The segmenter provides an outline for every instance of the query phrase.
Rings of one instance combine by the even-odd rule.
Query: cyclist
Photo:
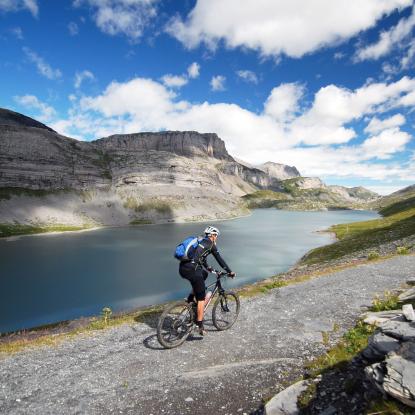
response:
[[[214,270],[207,264],[207,257],[212,254],[221,267],[232,277],[236,275],[228,266],[219,253],[216,246],[216,241],[220,233],[216,227],[208,226],[204,231],[205,237],[199,241],[198,245],[189,256],[193,259],[181,261],[179,269],[180,275],[191,283],[193,291],[188,297],[188,302],[191,302],[195,298],[197,305],[197,313],[196,324],[199,328],[199,332],[203,337],[204,333],[203,318],[206,294],[205,281],[210,271]]]

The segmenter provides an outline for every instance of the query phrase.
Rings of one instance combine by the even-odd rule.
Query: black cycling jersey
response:
[[[215,243],[207,237],[206,237],[200,241],[197,247],[194,251],[193,258],[191,262],[198,266],[202,266],[206,268],[210,268],[207,262],[207,257],[212,254],[220,266],[228,273],[232,272],[231,270],[219,253],[219,252]]]

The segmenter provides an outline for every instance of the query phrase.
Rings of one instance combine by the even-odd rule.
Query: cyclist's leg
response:
[[[194,295],[197,305],[197,309],[196,324],[201,328],[201,333],[203,329],[203,319],[205,300],[206,293],[205,284],[205,280],[208,274],[205,270],[200,267],[195,268],[189,264],[181,264],[179,271],[181,276],[186,279],[191,283],[193,290]]]
[[[187,297],[187,302],[190,303],[194,301],[195,300],[193,287],[192,280],[194,276],[194,267],[195,266],[190,263],[182,262],[180,265],[179,269],[179,273],[181,277],[189,281],[189,282],[192,286],[192,290]]]
[[[195,295],[197,303],[197,321],[203,321],[203,317],[205,300],[206,295],[205,280],[205,270],[199,268],[195,270],[194,277],[192,280],[192,285]]]

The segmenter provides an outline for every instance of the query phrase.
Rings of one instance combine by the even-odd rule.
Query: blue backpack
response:
[[[192,258],[194,253],[194,251],[197,247],[201,239],[195,236],[191,236],[187,238],[177,246],[174,253],[174,257],[180,261],[193,259]]]

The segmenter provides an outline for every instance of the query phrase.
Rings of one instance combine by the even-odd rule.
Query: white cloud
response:
[[[84,135],[96,138],[109,134],[167,130],[195,130],[201,132],[216,132],[225,142],[230,154],[253,164],[258,164],[269,160],[294,165],[306,175],[371,178],[383,180],[390,178],[405,180],[415,180],[415,167],[393,162],[393,155],[404,150],[411,137],[397,128],[403,120],[395,116],[389,121],[382,115],[406,105],[403,99],[415,91],[415,79],[405,77],[396,82],[368,84],[354,90],[349,90],[332,85],[320,89],[310,104],[299,106],[306,91],[303,86],[296,84],[283,84],[273,89],[264,104],[264,110],[260,113],[249,111],[235,104],[206,102],[195,104],[182,100],[170,89],[161,83],[150,79],[136,78],[124,83],[112,82],[101,95],[80,98],[79,102],[75,100],[69,118],[61,122],[62,133]],[[370,135],[362,134],[363,143],[343,144],[358,134],[349,124],[352,120],[365,119],[368,115],[384,121],[372,122],[370,129],[376,131]],[[383,122],[381,131],[379,125]]]
[[[408,44],[408,49],[407,47],[406,53],[401,59],[400,63],[402,69],[408,69],[408,68],[413,61],[415,56],[415,39],[412,39]]]
[[[403,150],[404,150],[406,144],[410,141],[412,137],[408,133],[401,131],[395,127],[383,131],[376,136],[371,137],[364,141],[361,147],[363,151],[367,151],[370,155],[380,159],[385,159],[389,158],[394,154]]]
[[[256,75],[253,71],[247,70],[239,70],[236,72],[239,77],[245,81],[248,82],[255,84],[258,84],[258,79]]]
[[[88,5],[93,11],[93,17],[98,28],[103,32],[110,35],[117,35],[121,34],[126,36],[132,40],[136,40],[142,36],[144,30],[147,26],[152,18],[156,16],[156,4],[158,0],[74,0],[74,6],[79,7],[84,4]]]
[[[278,121],[284,122],[292,120],[295,114],[299,109],[298,103],[304,92],[304,88],[298,84],[291,83],[287,84],[282,84],[272,90],[264,106],[264,112]]]
[[[384,83],[370,83],[353,91],[333,85],[329,85],[320,89],[316,94],[312,107],[293,121],[291,129],[294,140],[310,145],[345,143],[356,137],[356,132],[351,128],[347,124],[366,115],[377,113],[383,113],[391,109],[401,106],[408,106],[412,104],[412,93],[415,101],[415,78],[402,77],[399,81],[388,84]]]
[[[218,75],[212,77],[210,83],[211,89],[214,91],[224,91],[225,89],[226,76]]]
[[[198,77],[200,73],[200,66],[197,62],[193,62],[187,69],[188,74],[189,78],[191,78],[193,79]]]
[[[83,81],[86,80],[94,80],[95,78],[92,72],[88,70],[84,70],[80,72],[76,72],[75,76],[74,85],[76,89],[79,89],[80,88]]]
[[[404,18],[399,21],[398,24],[387,31],[382,32],[379,39],[376,43],[361,48],[356,52],[355,59],[356,61],[375,60],[390,53],[392,49],[410,35],[415,25],[415,9],[413,9],[412,13],[408,18]]]
[[[38,17],[39,8],[36,0],[0,0],[0,12],[15,12],[20,10],[27,9],[34,17]]]
[[[179,88],[187,84],[189,79],[185,78],[187,77],[168,74],[166,74],[161,78],[163,83],[168,87],[173,88]]]
[[[354,36],[360,32],[374,26],[379,19],[398,9],[402,9],[411,5],[413,0],[352,0],[339,2],[330,0],[294,0],[288,1],[262,0],[199,0],[184,21],[179,17],[172,18],[167,27],[167,32],[178,39],[188,48],[194,48],[204,42],[210,49],[215,49],[222,40],[228,48],[243,47],[260,51],[261,55],[278,57],[282,54],[297,58],[321,48],[337,44]]]
[[[397,114],[391,117],[381,120],[376,117],[372,118],[367,126],[364,131],[370,133],[375,134],[389,128],[398,127],[404,125],[406,121],[405,117],[401,114]]]
[[[32,95],[26,95],[22,96],[15,96],[14,99],[17,103],[25,108],[30,109],[35,109],[41,112],[36,117],[41,121],[46,122],[52,119],[56,114],[55,109],[47,104],[40,101],[36,96]]]
[[[43,76],[49,79],[54,80],[61,78],[62,74],[59,69],[54,69],[41,57],[38,54],[26,47],[24,47],[23,50],[30,61],[34,63],[37,68],[39,73]]]
[[[77,23],[72,21],[68,24],[68,30],[71,36],[75,36],[79,34],[79,27]]]

